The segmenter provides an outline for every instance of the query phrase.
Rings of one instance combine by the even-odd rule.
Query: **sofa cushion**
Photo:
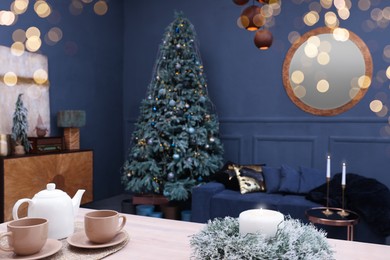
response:
[[[265,189],[263,174],[262,175],[261,167],[256,170],[244,166],[240,168],[236,166],[234,166],[240,189],[240,193],[243,194],[253,192],[264,191]]]
[[[292,193],[294,194],[298,193],[300,182],[300,172],[293,168],[287,165],[282,165],[280,175],[281,176],[280,183],[279,192],[288,193]]]
[[[323,171],[316,169],[309,168],[301,166],[300,168],[301,170],[300,180],[299,193],[304,194],[306,194],[313,189],[325,183],[326,179],[325,171]]]
[[[236,164],[228,160],[220,170],[213,175],[212,180],[216,181],[223,184],[226,188],[231,190],[240,191],[240,185],[239,181],[237,177],[237,173],[235,172],[234,167],[237,167],[240,171],[239,175],[256,179],[257,182],[260,187],[259,191],[265,189],[264,184],[264,179],[262,173],[262,167],[266,164],[258,164],[242,165]]]
[[[228,160],[220,170],[213,175],[213,180],[223,184],[227,189],[238,191],[240,190],[239,185],[234,168],[234,163]]]
[[[266,193],[276,193],[279,191],[280,181],[280,168],[263,166],[263,171],[264,179],[265,181]]]

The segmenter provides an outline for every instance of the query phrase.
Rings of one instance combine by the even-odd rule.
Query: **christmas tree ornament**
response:
[[[178,154],[173,154],[173,159],[175,160],[179,160],[180,159],[180,155]]]
[[[211,142],[215,142],[215,138],[214,137],[210,137],[209,140]]]
[[[153,139],[149,139],[147,143],[149,144],[147,145],[152,145],[153,143]]]
[[[207,99],[203,96],[202,95],[199,99],[199,102],[204,103],[206,100]]]
[[[169,103],[170,106],[175,106],[176,104],[175,100],[170,100]]]
[[[176,69],[180,69],[181,67],[181,66],[178,62],[175,66]]]
[[[167,177],[169,181],[173,181],[175,176],[173,172],[169,172],[167,176]]]
[[[181,44],[177,44],[176,47],[178,49],[182,48],[181,47]]]
[[[164,89],[160,89],[158,93],[160,93],[158,94],[162,96],[166,94],[166,90]]]
[[[152,98],[152,96],[150,94],[148,97],[148,100],[151,100]]]
[[[191,128],[188,128],[188,131],[191,135],[192,134],[196,131],[195,130],[193,127],[189,127]]]

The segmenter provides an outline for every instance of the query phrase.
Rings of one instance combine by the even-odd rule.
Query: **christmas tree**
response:
[[[132,146],[123,167],[122,183],[125,185],[125,189],[137,193],[147,193],[162,194],[170,200],[187,200],[194,186],[205,181],[222,166],[223,147],[219,138],[219,124],[212,103],[208,97],[206,80],[196,40],[196,33],[192,24],[181,14],[176,14],[175,20],[167,27],[159,52],[151,82],[147,90],[147,97],[141,102],[140,114],[132,136]]]
[[[27,117],[28,111],[26,107],[24,107],[22,96],[24,94],[19,94],[18,97],[15,107],[15,110],[13,116],[12,137],[16,144],[24,146],[25,151],[29,151],[30,147],[30,143],[29,143],[27,134],[28,132],[28,121]]]

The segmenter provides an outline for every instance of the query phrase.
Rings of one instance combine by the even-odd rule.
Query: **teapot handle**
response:
[[[14,206],[12,211],[13,219],[15,220],[19,219],[18,214],[18,210],[21,204],[26,203],[24,202],[28,202],[30,207],[31,203],[32,205],[32,200],[30,199],[21,199],[17,201]]]

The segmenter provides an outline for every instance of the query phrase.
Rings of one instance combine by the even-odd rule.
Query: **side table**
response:
[[[333,226],[347,227],[347,240],[353,241],[353,230],[354,226],[358,223],[359,219],[359,215],[352,211],[344,209],[339,208],[323,207],[315,207],[305,211],[305,214],[310,222],[314,224],[320,224],[324,225]],[[326,209],[329,209],[333,214],[325,214]],[[344,211],[347,215],[339,214]]]

